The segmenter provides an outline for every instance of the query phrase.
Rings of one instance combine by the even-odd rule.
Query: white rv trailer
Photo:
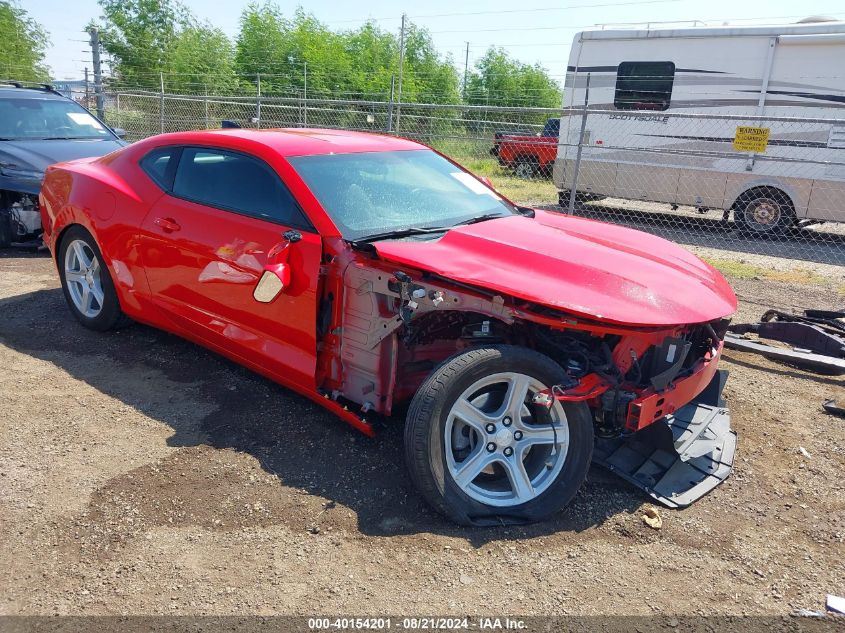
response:
[[[733,210],[736,223],[743,230],[765,233],[780,231],[802,219],[845,222],[845,22],[821,22],[781,26],[664,28],[637,30],[592,30],[576,34],[571,50],[564,94],[564,113],[553,177],[565,205],[574,177],[585,97],[588,105],[577,177],[576,192],[713,209]]]

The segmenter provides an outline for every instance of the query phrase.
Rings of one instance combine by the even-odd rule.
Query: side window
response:
[[[309,224],[292,195],[275,172],[263,161],[243,154],[212,148],[188,148],[183,149],[173,183],[173,195],[198,203],[299,228],[311,228]]]
[[[172,186],[179,149],[175,147],[166,147],[152,150],[140,160],[140,165],[143,170],[158,186],[165,190],[170,190]]]
[[[665,110],[669,108],[674,80],[675,66],[674,62],[621,62],[618,67],[614,104],[617,109],[624,110]]]

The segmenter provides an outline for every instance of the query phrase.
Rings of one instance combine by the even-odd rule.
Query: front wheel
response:
[[[532,403],[536,394],[564,381],[565,375],[561,367],[549,358],[529,349],[504,345],[465,351],[447,360],[423,383],[411,403],[405,430],[406,461],[414,483],[432,506],[456,522],[467,525],[494,525],[535,522],[559,511],[571,501],[586,477],[593,449],[593,423],[587,404],[555,402],[551,409]]]

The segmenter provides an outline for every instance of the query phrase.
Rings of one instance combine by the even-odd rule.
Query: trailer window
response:
[[[614,104],[617,109],[626,110],[665,110],[669,108],[674,80],[675,66],[674,62],[621,62],[618,67]]]

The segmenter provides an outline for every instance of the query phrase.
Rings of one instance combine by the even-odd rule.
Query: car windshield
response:
[[[346,239],[357,240],[381,234],[419,228],[449,227],[483,217],[516,214],[515,209],[472,175],[431,150],[401,151],[316,155],[289,157],[289,161],[314,194]]]
[[[0,138],[13,140],[32,139],[93,139],[112,138],[110,132],[95,118],[79,105],[69,100],[30,98],[0,98]]]

